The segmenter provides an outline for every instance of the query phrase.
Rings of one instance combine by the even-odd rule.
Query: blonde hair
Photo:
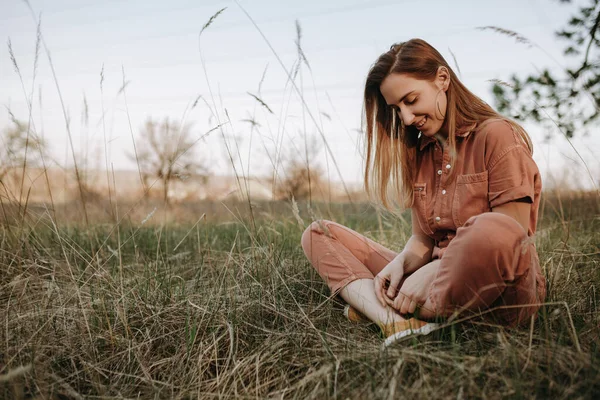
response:
[[[413,199],[413,184],[415,178],[419,131],[413,126],[405,126],[399,116],[386,102],[380,91],[380,85],[387,76],[393,73],[406,74],[414,78],[433,81],[440,66],[446,67],[450,75],[450,83],[446,92],[447,100],[447,109],[442,129],[449,133],[447,139],[451,156],[451,164],[454,165],[456,154],[456,127],[480,124],[487,119],[498,118],[507,121],[533,154],[533,147],[530,137],[519,124],[501,115],[464,86],[439,52],[421,38],[391,45],[390,50],[380,56],[370,69],[365,84],[362,122],[366,145],[366,162],[364,176],[365,189],[370,196],[375,196],[389,211],[396,203],[405,208],[411,207]],[[400,198],[398,202],[390,198],[390,188],[394,198]]]

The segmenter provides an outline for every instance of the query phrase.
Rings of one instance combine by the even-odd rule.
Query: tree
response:
[[[566,68],[561,75],[557,76],[547,69],[523,78],[513,75],[507,83],[497,81],[493,85],[492,90],[498,110],[522,121],[531,120],[546,126],[552,131],[556,126],[568,137],[572,137],[576,131],[587,134],[589,126],[598,120],[600,113],[600,58],[598,52],[600,45],[598,34],[600,23],[600,0],[590,0],[588,6],[580,7],[564,28],[555,32],[558,39],[568,42],[563,52],[567,58],[575,59],[574,68]],[[528,40],[513,32],[493,27],[485,27],[515,37],[518,41],[533,45]],[[571,3],[571,0],[559,0],[563,3]]]
[[[273,179],[275,199],[284,199],[291,200],[293,196],[295,200],[308,199],[315,196],[322,185],[323,181],[323,172],[319,166],[310,162],[315,158],[318,153],[317,143],[314,138],[307,144],[304,152],[295,149],[291,150],[288,158],[283,167],[283,171],[282,175]]]
[[[209,174],[208,167],[195,155],[194,146],[197,142],[192,136],[191,125],[187,124],[182,126],[178,123],[165,118],[163,122],[155,122],[149,117],[140,133],[135,147],[136,153],[127,153],[128,157],[137,163],[145,187],[148,187],[148,178],[153,177],[162,182],[164,202],[169,203],[169,190],[171,183],[175,180],[185,180],[194,175],[199,176],[206,180]]]
[[[295,200],[307,199],[316,195],[317,188],[321,187],[322,179],[322,171],[317,167],[313,166],[309,168],[303,160],[297,159],[292,159],[287,164],[285,168],[285,174],[283,178],[279,180],[275,186],[275,197],[278,199],[284,199],[291,200],[292,196]]]
[[[17,120],[13,118],[12,120],[13,124],[5,129],[2,134],[0,145],[0,181],[4,180],[9,172],[13,169],[25,166],[38,166],[42,158],[45,155],[47,146],[44,141],[30,130],[29,131],[26,123]]]

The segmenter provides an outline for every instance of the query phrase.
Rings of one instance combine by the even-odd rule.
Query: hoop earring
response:
[[[436,103],[436,112],[439,112],[441,116],[442,119],[446,118],[445,117],[445,113],[444,115],[441,111],[441,107],[439,106],[438,97],[440,93],[441,91],[442,93],[442,89],[440,89],[436,95],[435,101]],[[437,113],[436,116],[437,118]]]

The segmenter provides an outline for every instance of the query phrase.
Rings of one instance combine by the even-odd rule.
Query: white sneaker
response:
[[[386,348],[392,344],[400,340],[405,337],[415,335],[427,335],[440,327],[441,324],[421,321],[411,318],[412,319],[395,324],[396,331],[387,337],[382,345],[382,349]],[[383,329],[385,334],[386,329]]]
[[[343,313],[346,318],[350,321],[356,323],[372,323],[372,321],[368,319],[368,318],[351,306],[347,304],[344,308]]]

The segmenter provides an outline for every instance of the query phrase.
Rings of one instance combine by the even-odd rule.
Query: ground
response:
[[[303,229],[316,217],[338,221],[398,251],[410,233],[410,213],[393,216],[366,204],[298,204],[298,213],[288,202],[178,204],[167,209],[144,203],[111,205],[98,211],[91,206],[85,209],[95,217],[84,220],[82,208],[73,204],[48,208],[33,204],[30,213],[3,207],[0,280],[0,398],[9,398],[333,398],[595,398],[600,392],[600,203],[597,194],[546,194],[542,199],[536,244],[548,283],[548,297],[534,324],[520,329],[506,329],[474,318],[457,322],[424,338],[409,338],[382,352],[379,332],[371,326],[350,324],[342,315],[342,303],[330,297],[327,288],[305,258],[299,243]]]

